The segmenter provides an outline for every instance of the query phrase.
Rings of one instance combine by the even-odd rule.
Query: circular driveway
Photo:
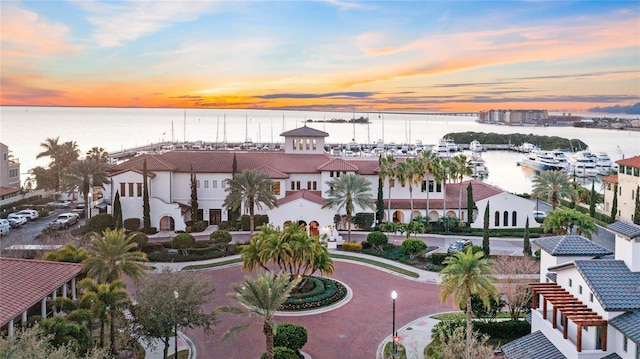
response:
[[[392,333],[392,302],[390,294],[395,289],[399,295],[396,301],[396,329],[412,321],[429,314],[451,310],[451,303],[440,304],[438,286],[406,279],[371,267],[334,260],[335,272],[331,277],[346,283],[353,290],[353,297],[349,303],[337,309],[327,312],[313,315],[292,317],[279,316],[274,319],[276,323],[289,322],[302,325],[308,330],[308,341],[302,350],[316,359],[347,358],[354,359],[375,359],[377,347],[383,339]],[[258,358],[265,350],[265,338],[262,332],[262,324],[259,318],[223,313],[219,315],[219,323],[213,328],[215,333],[204,333],[201,329],[187,330],[186,334],[195,343],[198,358],[235,358],[239,359]],[[245,275],[250,275],[239,266],[198,272],[209,280],[215,288],[214,298],[205,309],[210,310],[222,305],[235,305],[235,301],[226,297],[232,283],[241,282]],[[229,328],[242,323],[254,323],[235,337],[222,342],[221,337]]]

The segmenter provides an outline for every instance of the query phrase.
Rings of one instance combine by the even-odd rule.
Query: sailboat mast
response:
[[[183,128],[183,142],[186,142],[186,107],[184,110]]]
[[[224,129],[223,136],[223,141],[226,145],[227,142],[227,138],[226,123],[226,112],[223,116],[223,131]]]
[[[219,125],[220,123],[219,118],[219,114],[217,118],[216,136],[215,142],[216,144],[218,143],[219,135]]]

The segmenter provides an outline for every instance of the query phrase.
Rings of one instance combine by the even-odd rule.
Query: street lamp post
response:
[[[175,306],[174,310],[176,311],[174,314],[175,315],[174,324],[175,335],[174,340],[174,359],[178,359],[178,325],[177,312],[179,294],[177,290],[174,290],[174,298],[176,299]]]
[[[397,297],[397,293],[394,289],[391,294],[392,302],[392,343],[393,359],[394,357],[395,359],[397,350],[396,345],[395,336],[396,338],[395,321],[395,301]]]

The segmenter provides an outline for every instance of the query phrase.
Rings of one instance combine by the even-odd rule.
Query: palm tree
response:
[[[407,182],[409,186],[410,204],[410,218],[413,219],[413,213],[414,209],[412,192],[414,184],[420,186],[424,177],[423,163],[415,158],[407,158],[405,162],[404,161],[407,179]]]
[[[436,177],[436,170],[438,166],[439,158],[436,154],[431,151],[423,151],[421,155],[420,160],[422,163],[422,168],[424,173],[424,177],[427,181],[426,185],[427,199],[426,212],[426,216],[427,222],[429,219],[430,206],[429,199],[429,194],[430,190],[429,183],[429,175],[434,175],[434,185],[437,180]]]
[[[78,160],[72,164],[68,172],[64,178],[64,188],[70,193],[79,189],[82,194],[86,212],[86,218],[88,219],[90,214],[89,201],[89,195],[94,187],[99,187],[104,188],[104,185],[110,183],[106,170],[103,163],[92,160]]]
[[[586,214],[574,209],[557,209],[549,213],[549,214],[545,219],[543,225],[544,232],[551,232],[558,235],[571,235],[575,227],[576,234],[584,236],[591,239],[593,234],[598,232],[598,229],[593,218]]]
[[[459,210],[458,217],[461,221],[461,215],[462,193],[462,186],[461,184],[464,176],[470,176],[473,172],[473,167],[471,162],[464,154],[460,154],[455,156],[451,160],[451,164],[454,172],[457,176],[459,180]]]
[[[108,161],[108,153],[104,148],[100,147],[92,147],[86,154],[86,159],[89,160],[94,160],[100,163],[102,163],[106,164]]]
[[[107,284],[99,284],[91,278],[85,278],[78,284],[79,288],[86,290],[80,298],[80,306],[84,308],[90,308],[96,316],[100,322],[101,327],[100,332],[100,347],[104,347],[104,332],[106,320],[109,320],[110,326],[109,330],[110,342],[110,352],[113,356],[116,351],[115,318],[118,311],[125,308],[130,302],[129,293],[125,290],[126,284],[121,280],[115,280]]]
[[[443,263],[447,266],[441,271],[440,298],[443,303],[452,298],[454,306],[458,303],[462,308],[462,303],[466,303],[466,339],[467,349],[471,346],[473,334],[472,327],[472,313],[471,298],[474,294],[481,298],[485,306],[489,307],[491,298],[496,298],[498,294],[493,282],[493,276],[494,272],[490,265],[487,258],[483,258],[484,252],[473,252],[470,246],[465,252],[458,252],[453,255],[446,258]],[[469,357],[469,351],[467,351],[467,359],[474,359]]]
[[[86,251],[83,247],[78,247],[72,243],[68,243],[54,252],[49,252],[45,253],[43,259],[48,261],[52,261],[74,263],[80,263],[86,259],[88,255]]]
[[[379,177],[383,180],[388,179],[389,188],[388,195],[388,203],[387,222],[391,222],[391,193],[392,183],[395,178],[396,168],[395,157],[390,155],[389,156],[380,158],[380,164],[378,172]]]
[[[326,207],[336,208],[339,213],[342,208],[345,209],[347,218],[348,228],[348,240],[351,241],[351,223],[352,215],[356,207],[373,209],[375,206],[371,196],[370,183],[366,178],[355,174],[346,174],[342,176],[334,178],[327,182],[329,189],[327,192],[327,196],[321,208],[328,208]]]
[[[146,253],[138,251],[132,251],[138,246],[134,239],[135,234],[125,235],[124,229],[110,230],[112,229],[105,229],[102,234],[92,233],[90,242],[87,249],[89,256],[83,263],[84,269],[86,270],[89,277],[94,278],[100,283],[106,283],[120,278],[125,274],[135,279],[139,278],[142,274],[145,266],[141,263],[148,261]]]
[[[252,170],[246,170],[237,174],[231,179],[227,179],[228,187],[224,190],[228,193],[222,206],[233,209],[234,211],[241,207],[249,210],[250,222],[250,230],[252,234],[254,230],[255,209],[262,209],[262,204],[271,209],[277,206],[276,198],[272,190],[272,180],[264,173]]]
[[[436,172],[439,179],[443,181],[443,217],[446,217],[447,206],[446,205],[447,198],[446,193],[446,185],[447,181],[451,178],[452,170],[451,165],[451,161],[448,159],[444,159],[438,162],[439,165],[435,172]]]
[[[277,276],[270,272],[258,273],[256,280],[247,276],[242,284],[236,284],[232,286],[233,292],[229,294],[229,297],[236,300],[242,307],[221,307],[216,310],[223,312],[230,312],[238,314],[249,313],[249,315],[254,314],[260,317],[263,322],[263,333],[266,339],[266,352],[267,358],[274,359],[274,336],[275,326],[273,320],[275,314],[288,298],[291,292],[298,284],[300,280],[298,277],[291,280],[289,275],[283,274]],[[247,325],[241,325],[232,328],[223,335],[222,339],[225,340],[249,326]]]
[[[539,197],[544,198],[551,202],[553,210],[555,210],[559,203],[561,198],[564,197],[570,196],[572,191],[570,180],[568,175],[562,171],[545,171],[533,180],[533,194]]]
[[[56,192],[60,191],[61,169],[58,165],[58,159],[61,154],[61,145],[59,142],[59,136],[55,138],[48,138],[43,142],[39,145],[45,149],[36,155],[36,159],[39,159],[43,157],[49,157],[51,161],[49,168],[55,169],[56,173],[55,188]]]

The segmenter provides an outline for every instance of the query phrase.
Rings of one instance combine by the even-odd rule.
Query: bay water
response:
[[[0,141],[8,146],[14,157],[20,160],[23,182],[28,176],[28,171],[37,166],[47,166],[48,158],[36,159],[36,155],[44,150],[39,144],[50,138],[60,137],[60,142],[76,141],[83,154],[93,147],[101,147],[111,152],[163,141],[186,142],[243,142],[247,140],[257,143],[282,142],[280,133],[305,125],[327,132],[329,136],[325,142],[346,144],[353,140],[362,144],[374,144],[381,139],[386,143],[415,144],[418,140],[425,144],[435,144],[448,133],[470,131],[506,134],[519,133],[575,138],[587,143],[592,151],[605,151],[615,160],[632,156],[640,155],[640,132],[616,130],[566,127],[534,127],[506,126],[478,123],[476,116],[461,116],[406,113],[285,111],[281,110],[130,108],[0,106]],[[481,154],[487,163],[489,175],[484,181],[514,193],[530,193],[534,175],[533,171],[516,166],[523,155],[508,151],[489,151]],[[350,118],[369,117],[370,124],[356,124],[317,122],[306,122],[310,120],[352,119]],[[590,187],[591,179],[582,182]]]

